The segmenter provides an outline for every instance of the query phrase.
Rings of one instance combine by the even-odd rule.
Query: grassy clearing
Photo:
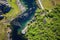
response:
[[[49,9],[53,8],[53,6],[50,0],[42,0],[42,3],[45,9]]]
[[[45,9],[50,9],[54,8],[56,4],[60,5],[60,0],[41,0],[43,5]]]
[[[60,0],[55,0],[56,4],[59,4],[60,6]]]

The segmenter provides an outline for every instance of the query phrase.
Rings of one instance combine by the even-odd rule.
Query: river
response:
[[[18,35],[18,31],[22,31],[26,26],[27,22],[29,22],[29,20],[31,20],[34,15],[37,8],[37,6],[34,0],[23,0],[21,1],[25,4],[23,5],[28,5],[26,6],[28,9],[17,17],[13,20],[11,21],[12,29],[12,40],[28,40],[23,36],[25,35],[20,34],[22,35]],[[12,16],[13,16],[13,15],[12,14]]]

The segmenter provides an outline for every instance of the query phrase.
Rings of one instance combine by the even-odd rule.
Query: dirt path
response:
[[[38,0],[39,3],[42,10],[44,10],[44,8],[42,4],[41,0]]]

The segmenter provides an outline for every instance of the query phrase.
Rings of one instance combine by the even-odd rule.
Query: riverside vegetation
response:
[[[34,20],[33,20],[27,25],[28,26],[28,30],[25,36],[30,40],[60,40],[60,5],[56,6],[55,8],[52,9],[52,11],[49,12],[49,10],[48,9],[46,15],[42,16],[42,11],[40,11],[38,10],[38,11],[37,10],[35,16]],[[34,21],[35,20],[35,21]]]

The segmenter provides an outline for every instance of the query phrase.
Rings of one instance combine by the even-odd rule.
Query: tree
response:
[[[35,18],[35,21],[36,22],[30,23],[35,25],[29,25],[28,31],[27,32],[25,36],[30,40],[60,40],[60,24],[59,26],[60,22],[60,17],[59,19],[60,16],[57,15],[60,15],[59,12],[60,14],[59,10],[60,12],[60,8],[58,7],[54,8],[51,12],[47,12],[49,13],[43,17],[42,16],[38,16],[36,20]],[[46,23],[44,25],[43,19],[46,18]],[[36,13],[38,15],[41,13]],[[57,10],[59,11],[54,11]],[[56,14],[56,12],[57,12],[57,13]],[[38,21],[38,19],[39,19],[39,20]],[[37,23],[37,24],[36,25],[36,23]]]

